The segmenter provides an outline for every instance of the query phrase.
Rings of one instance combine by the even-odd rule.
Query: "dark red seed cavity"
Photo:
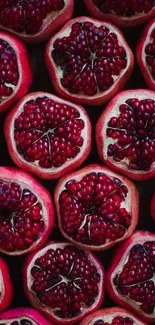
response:
[[[37,162],[39,166],[43,168],[60,167],[67,161],[76,157],[79,153],[83,144],[83,137],[81,133],[84,128],[84,121],[80,118],[80,114],[78,110],[71,106],[56,102],[46,97],[42,97],[35,100],[31,100],[26,103],[25,104],[22,112],[15,121],[15,128],[14,135],[17,149],[20,155],[21,155],[29,162]]]
[[[42,234],[44,230],[44,222],[42,216],[42,207],[36,196],[30,190],[25,187],[22,187],[17,183],[0,179],[0,249],[10,252],[25,250],[29,248]]]
[[[49,18],[49,16],[53,16],[57,15],[59,11],[63,10],[65,6],[65,0],[26,0],[28,1],[22,0],[10,0],[4,1],[0,1],[0,24],[5,27],[10,28],[20,33],[33,34],[37,33],[41,30],[45,19]]]
[[[128,193],[128,189],[119,179],[107,176],[105,174],[92,172],[83,177],[80,181],[72,180],[64,186],[65,188],[60,195],[59,199],[59,203],[61,223],[64,231],[68,236],[79,242],[89,245],[96,245],[94,246],[102,245],[109,241],[114,241],[124,236],[131,224],[131,217],[126,208],[122,207],[122,202],[124,202]]]
[[[61,85],[71,93],[84,94],[88,96],[93,96],[99,92],[103,92],[109,89],[118,78],[127,65],[127,60],[126,53],[116,34],[105,26],[103,25],[98,27],[90,22],[77,23],[72,24],[70,35],[56,40],[53,46],[53,49],[51,54],[55,63],[62,72]]]
[[[132,18],[132,16],[146,14],[150,12],[155,5],[155,4],[154,0],[122,0],[112,0],[114,1],[108,0],[92,0],[93,4],[101,11],[104,13],[117,15],[118,16],[124,16],[130,18]]]
[[[154,28],[150,36],[150,40],[148,41],[150,41],[146,46],[145,48],[146,60],[147,65],[153,79],[155,80],[155,30]]]
[[[34,266],[31,270],[31,274],[33,278],[33,283],[31,288],[36,294],[41,303],[53,309],[53,313],[60,318],[71,318],[81,314],[82,310],[89,308],[92,306],[99,292],[99,288],[100,276],[96,268],[89,259],[85,252],[69,245],[63,248],[50,249],[43,255],[36,260]]]
[[[27,319],[23,318],[24,319],[16,320],[10,323],[10,325],[31,325],[36,324],[36,322],[35,324],[33,320],[33,322]],[[7,325],[5,324],[1,324],[0,322],[0,325]]]
[[[106,132],[107,137],[111,138],[114,143],[108,145],[107,149],[107,153],[109,157],[113,158],[114,161],[118,163],[124,160],[126,165],[127,165],[128,169],[137,170],[149,171],[151,166],[155,160],[155,101],[151,99],[147,99],[141,100],[136,98],[132,98],[125,101],[125,103],[119,106],[119,115],[116,117],[115,115],[109,120]]]
[[[100,320],[99,320],[91,322],[90,323],[89,325],[133,325],[134,323],[132,319],[128,317],[117,316],[113,318],[112,321],[108,322],[105,320],[106,321]],[[106,315],[105,318],[106,320]]]
[[[145,242],[144,245],[138,244],[133,246],[120,273],[116,274],[113,280],[114,284],[116,287],[118,292],[126,298],[127,297],[128,302],[130,305],[130,301],[134,302],[141,310],[148,314],[152,314],[154,312],[155,304],[155,285],[154,281],[155,267],[155,242]]]

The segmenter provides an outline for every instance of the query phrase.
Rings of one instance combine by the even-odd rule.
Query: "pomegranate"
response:
[[[150,209],[152,218],[155,220],[155,193],[154,193],[151,199]]]
[[[92,105],[99,105],[109,100],[119,89],[123,87],[129,78],[133,69],[134,59],[133,55],[121,31],[111,24],[111,23],[93,19],[89,17],[78,17],[71,20],[55,35],[51,38],[47,45],[45,56],[46,63],[51,79],[56,90],[61,96],[74,101],[74,102]]]
[[[131,236],[136,226],[138,217],[138,193],[134,184],[124,177],[119,175],[108,169],[99,165],[90,165],[82,169],[67,175],[60,179],[55,190],[55,203],[57,211],[59,226],[60,231],[65,238],[76,245],[85,249],[94,250],[98,251],[107,249],[124,239]]]
[[[133,236],[128,239],[116,249],[113,260],[112,261],[107,272],[106,284],[108,293],[114,301],[120,305],[128,308],[132,310],[144,320],[151,323],[155,323],[155,285],[154,281],[155,267],[155,235],[146,231],[136,231]]]
[[[10,255],[19,255],[27,253],[41,246],[46,241],[50,234],[54,223],[54,216],[52,200],[48,191],[31,176],[24,172],[15,168],[7,167],[0,167],[0,252]]]
[[[31,308],[21,307],[19,308],[17,308],[9,310],[0,314],[0,324],[3,325],[51,325],[53,324],[49,321],[37,311]],[[3,320],[3,324],[1,323]],[[138,323],[137,325],[139,325]]]
[[[11,302],[13,295],[13,289],[10,277],[9,270],[7,264],[4,259],[3,260],[0,256],[0,312],[1,312],[7,308],[8,308],[11,303]]]
[[[65,22],[71,18],[73,12],[74,6],[74,0],[50,0],[46,1],[38,0],[29,0],[25,1],[21,0],[2,0],[0,3],[0,29],[7,31],[14,34],[23,40],[29,42],[39,42],[47,39],[57,31]]]
[[[116,0],[110,1],[112,0],[84,0],[86,7],[91,15],[95,17],[100,19],[104,19],[112,22],[113,23],[122,27],[130,27],[139,25],[145,23],[145,22],[150,20],[151,18],[155,16],[155,4],[154,0],[123,0],[125,1]]]
[[[24,44],[13,36],[2,32],[0,32],[0,112],[4,111],[11,107],[15,102],[25,95],[29,88],[31,84],[32,80],[32,74],[29,60],[28,53]]]
[[[69,243],[57,242],[50,242],[42,249],[28,256],[24,264],[23,275],[24,286],[27,297],[32,305],[43,313],[56,324],[70,325],[78,322],[85,316],[100,307],[101,304],[104,298],[104,271],[102,265],[92,253],[77,248]]]
[[[147,325],[144,323],[132,314],[129,311],[119,307],[110,307],[112,308],[107,308],[96,311],[86,317],[81,321],[79,325]]]
[[[24,97],[8,115],[5,122],[4,129],[5,136],[9,152],[15,164],[24,169],[35,174],[40,178],[49,179],[57,178],[80,165],[87,157],[91,148],[91,126],[90,121],[86,112],[82,107],[61,99],[51,94],[42,92],[35,92]]]
[[[149,90],[139,89],[134,90],[129,90],[121,92],[113,98],[101,115],[96,126],[96,139],[98,152],[101,159],[110,167],[114,169],[137,181],[148,179],[155,176],[155,134],[154,130],[155,124],[155,92]]]
[[[154,19],[146,26],[141,36],[137,46],[136,54],[138,63],[142,74],[149,88],[155,90],[155,19]]]

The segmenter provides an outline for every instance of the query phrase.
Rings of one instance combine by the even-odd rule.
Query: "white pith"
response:
[[[147,34],[147,37],[145,39],[144,44],[143,42],[142,54],[141,56],[144,67],[148,68],[147,69],[147,72],[149,76],[153,83],[155,83],[155,80],[154,80],[150,71],[150,69],[146,61],[147,54],[145,53],[145,49],[148,44],[153,43],[153,39],[151,38],[151,34],[153,30],[154,28],[155,30],[155,22],[150,28]]]
[[[128,314],[122,311],[120,312],[121,311],[116,311],[108,314],[107,312],[107,314],[93,317],[93,319],[87,324],[85,325],[94,325],[96,321],[102,320],[105,323],[109,323],[109,325],[112,324],[112,320],[113,321],[115,317],[124,317],[122,318],[130,317],[133,321],[133,325],[141,325],[142,323],[132,316],[132,317]]]
[[[2,302],[5,295],[6,287],[5,289],[3,278],[2,272],[0,269],[0,304]]]
[[[32,290],[31,287],[34,280],[31,274],[31,270],[35,263],[36,259],[42,256],[46,253],[48,249],[52,249],[56,250],[58,248],[63,248],[66,246],[73,246],[69,243],[55,243],[57,244],[52,244],[45,247],[35,254],[28,266],[26,275],[28,279],[26,279],[29,292],[29,296],[32,304],[35,306],[39,306],[40,309],[47,312],[49,314],[53,315],[55,319],[62,321],[62,318],[59,317],[54,314],[54,311],[59,310],[61,309],[59,308],[51,309],[51,308],[47,306],[40,302],[36,295]],[[103,273],[100,266],[97,262],[95,258],[89,252],[85,252],[88,257],[96,267],[97,271],[100,275],[100,281],[98,285],[101,289],[103,286],[104,277],[103,279]],[[99,289],[98,297],[95,298],[95,302],[93,304],[93,309],[97,306],[102,296],[102,290]],[[90,310],[91,312],[92,306],[85,309],[85,306],[81,306],[80,310],[83,316]],[[69,281],[64,277],[62,277],[62,281],[60,282],[64,282],[66,283]],[[72,321],[77,319],[78,316],[74,317],[71,318]],[[53,285],[53,286],[47,289],[48,290],[58,285]]]
[[[10,319],[5,319],[5,318],[2,320],[0,320],[0,324],[1,325],[1,324],[4,325],[5,322],[5,325],[10,325],[15,321],[19,322],[24,319],[25,320],[29,321],[33,324],[31,325],[39,325],[38,321],[37,324],[33,319],[28,317],[29,316],[22,315],[24,316],[19,317],[15,317]],[[39,324],[42,325],[44,324]]]
[[[126,99],[136,98],[140,100],[144,100],[145,99],[150,98],[155,101],[155,92],[153,95],[153,92],[148,90],[127,90],[129,91],[122,92],[120,96],[117,96],[116,100],[114,100],[108,112],[108,114],[105,114],[102,123],[102,128],[100,133],[103,140],[103,143],[102,154],[104,157],[104,159],[109,161],[120,169],[130,170],[128,166],[130,161],[128,158],[125,158],[119,161],[120,162],[114,161],[113,156],[112,157],[107,154],[107,149],[110,144],[114,144],[117,143],[118,139],[111,139],[113,138],[107,136],[106,133],[108,122],[110,121],[111,117],[119,117],[120,114],[119,107],[121,104],[125,104]],[[137,170],[131,169],[132,174],[148,174],[148,171],[142,170]],[[151,170],[155,168],[155,162],[153,162],[150,167]],[[109,128],[112,129],[111,125]]]

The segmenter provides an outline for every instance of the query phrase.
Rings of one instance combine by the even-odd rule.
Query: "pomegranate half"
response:
[[[121,31],[109,22],[105,22],[88,17],[78,17],[66,23],[61,30],[50,39],[46,47],[45,60],[53,85],[59,95],[75,102],[92,105],[99,105],[107,101],[125,85],[132,72],[134,62],[134,58],[132,52],[127,43]]]
[[[97,150],[102,161],[110,167],[137,181],[148,179],[155,176],[155,134],[154,130],[155,124],[155,92],[144,89],[136,89],[134,90],[128,90],[121,92],[113,98],[104,110],[99,119],[96,126],[96,134]]]
[[[4,0],[0,2],[0,29],[7,31],[14,34],[18,37],[27,42],[39,42],[47,39],[57,31],[65,22],[71,18],[73,12],[74,6],[74,0],[50,0],[46,1],[38,0],[28,0],[24,1],[18,0],[8,1]]]
[[[89,118],[85,110],[80,106],[59,98],[51,94],[42,92],[35,92],[27,95],[14,107],[8,115],[5,121],[4,128],[5,137],[10,155],[16,165],[30,172],[43,179],[52,179],[57,178],[80,165],[87,157],[91,148],[91,126]]]
[[[54,212],[52,199],[47,190],[30,175],[18,169],[9,167],[0,167],[0,252],[10,255],[19,255],[27,253],[36,249],[42,245],[46,241],[50,234],[54,223]]]
[[[112,0],[84,0],[87,9],[92,16],[101,19],[105,20],[110,21],[115,24],[122,27],[131,27],[139,25],[145,23],[145,22],[150,20],[151,18],[155,16],[155,4],[153,0],[127,0],[123,1],[117,0],[110,1]]]
[[[28,53],[26,48],[24,44],[19,40],[13,36],[7,34],[0,31],[0,112],[3,112],[9,108],[23,96],[25,95],[29,88],[31,84],[32,80],[32,73]]]
[[[107,290],[112,299],[118,304],[132,310],[136,314],[142,319],[143,319],[149,323],[155,323],[155,282],[154,278],[155,274],[155,234],[144,231],[136,231],[133,236],[128,239],[116,249],[115,253],[106,275],[106,284]]]
[[[11,280],[9,270],[7,264],[4,259],[0,257],[0,312],[1,312],[7,308],[8,308],[11,303],[13,295],[13,289]]]
[[[32,305],[39,310],[55,323],[58,324],[69,325],[74,324],[81,320],[86,315],[99,308],[104,298],[104,270],[99,260],[92,253],[79,249],[67,242],[49,242],[44,248],[28,256],[24,264],[23,273],[23,279],[26,296]]]
[[[112,308],[107,308],[98,310],[87,316],[78,324],[80,325],[146,325],[148,324],[144,323],[129,311],[120,307],[110,307]]]
[[[128,237],[133,233],[137,223],[138,215],[138,193],[134,184],[124,177],[119,175],[103,166],[97,165],[90,165],[75,172],[69,174],[60,179],[55,190],[55,204],[58,218],[59,228],[63,236],[74,244],[85,249],[94,250],[98,251],[107,249]]]
[[[11,309],[6,311],[1,314],[0,315],[0,324],[3,325],[44,325],[51,325],[53,324],[49,321],[37,311],[34,309],[25,307],[21,307],[19,308]]]

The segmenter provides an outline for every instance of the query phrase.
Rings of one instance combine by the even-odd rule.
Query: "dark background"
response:
[[[27,46],[30,55],[33,73],[33,82],[30,91],[46,91],[55,94],[54,90],[49,79],[48,72],[44,64],[44,57],[45,43],[41,43],[43,44]],[[155,224],[150,215],[150,200],[155,188],[155,179],[150,179],[152,180],[136,183],[140,196],[140,204],[139,221],[137,229],[141,230],[143,229],[154,232],[155,228]],[[8,262],[14,287],[14,297],[10,308],[23,306],[29,306],[29,303],[26,298],[22,286],[22,278],[21,271],[23,262],[25,257],[12,257],[4,256],[5,260]],[[13,166],[13,164],[7,150],[3,133],[3,125],[5,117],[7,113],[0,115],[0,165],[7,166]],[[135,65],[133,73],[128,83],[124,89],[148,88],[142,76],[135,61]],[[137,41],[143,29],[143,26],[122,30],[128,43],[135,54]],[[89,115],[92,122],[93,130],[92,134],[94,135],[94,129],[97,120],[104,108],[104,106],[96,107],[85,107]],[[92,150],[87,160],[83,165],[84,166],[91,163],[101,163],[96,150],[96,146],[94,136],[93,138]],[[97,254],[102,261],[102,262],[106,270],[115,250],[113,249]],[[74,17],[84,15],[88,15],[84,5],[83,0],[75,0],[75,6]],[[41,181],[48,189],[53,197],[56,181]],[[60,240],[62,237],[59,232],[56,225],[49,239],[54,240]],[[102,307],[114,306],[107,294]]]

